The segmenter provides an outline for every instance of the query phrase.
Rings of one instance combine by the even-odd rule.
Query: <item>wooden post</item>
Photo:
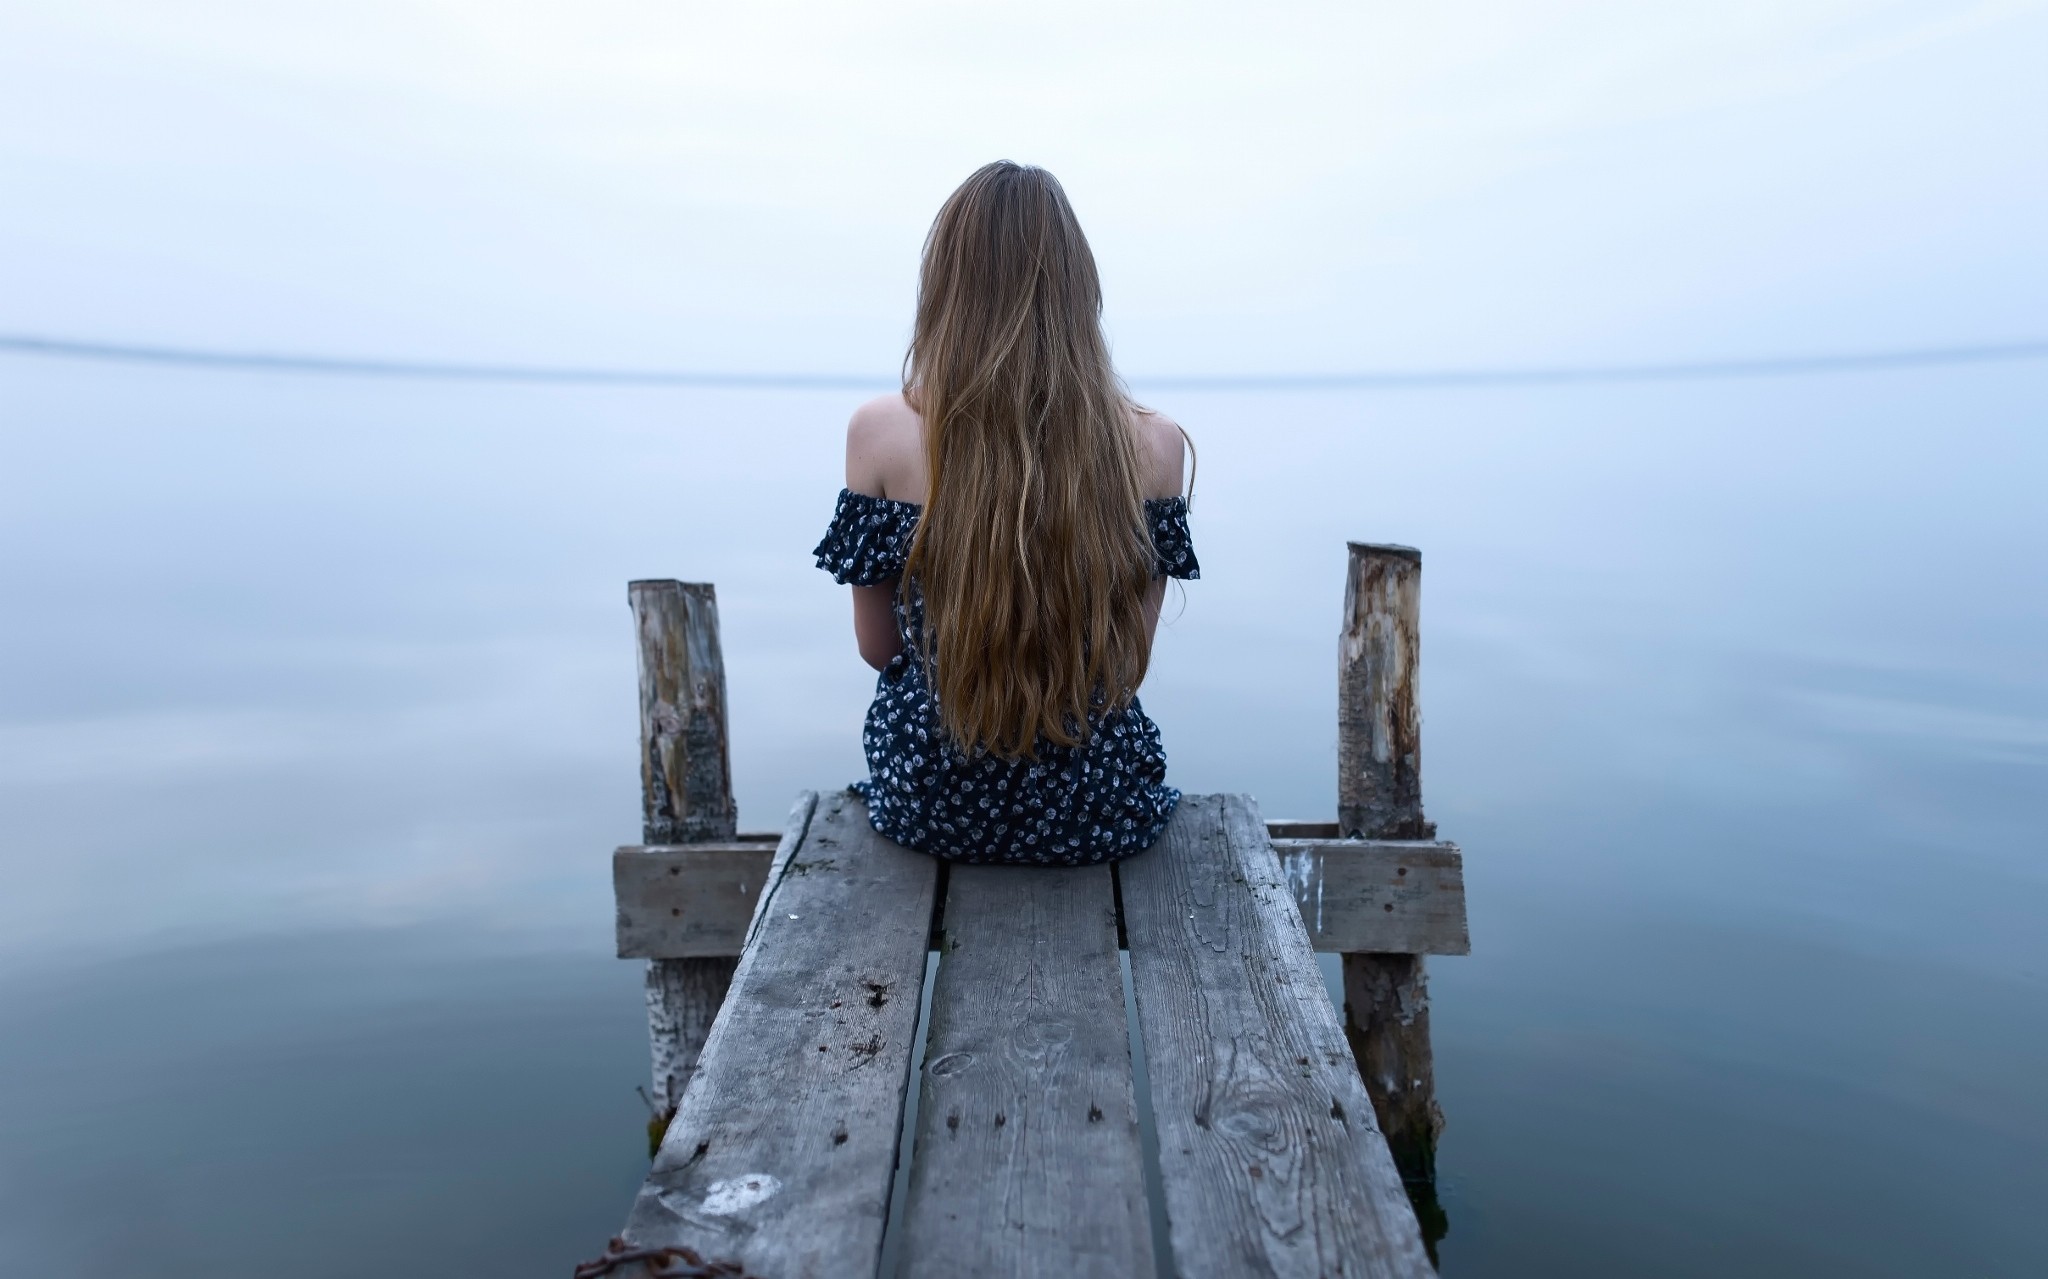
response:
[[[731,793],[725,682],[714,588],[711,584],[651,580],[629,582],[629,597],[638,631],[643,793],[643,843],[653,845],[731,840],[736,832],[736,809]]]
[[[1436,829],[1423,815],[1420,780],[1419,643],[1420,551],[1404,546],[1350,543],[1339,665],[1338,826],[1343,837],[1386,840],[1428,840]],[[1347,1032],[1385,1135],[1403,1176],[1418,1182],[1433,1178],[1436,1143],[1445,1121],[1435,1097],[1425,961],[1420,954],[1347,953],[1342,958]]]
[[[1420,784],[1419,637],[1420,551],[1406,546],[1351,543],[1340,647],[1338,730],[1338,819],[1340,836],[1374,839],[1433,839],[1435,826],[1424,819]]]
[[[650,580],[629,582],[629,598],[637,631],[644,844],[667,845],[731,841],[736,835],[736,811],[730,779],[726,693],[714,588],[709,584]],[[649,1130],[653,1142],[658,1143],[695,1068],[706,1037],[726,994],[737,962],[734,958],[650,959],[646,979],[652,1066],[652,1100],[658,1112]]]

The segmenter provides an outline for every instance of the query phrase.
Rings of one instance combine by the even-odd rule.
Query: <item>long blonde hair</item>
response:
[[[929,494],[905,568],[926,604],[923,646],[944,731],[962,748],[1007,757],[1034,757],[1039,740],[1072,747],[1087,737],[1090,711],[1127,705],[1145,674],[1150,653],[1143,608],[1156,561],[1145,520],[1131,401],[1114,370],[1100,322],[1101,288],[1092,252],[1060,185],[1049,172],[1002,161],[978,169],[944,203],[925,242],[913,340],[904,363],[905,396],[923,417]]]

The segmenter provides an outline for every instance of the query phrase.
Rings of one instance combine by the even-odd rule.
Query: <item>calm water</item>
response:
[[[633,665],[623,583],[641,575],[715,580],[723,613],[743,822],[776,826],[794,791],[853,778],[869,678],[854,655],[844,596],[806,561],[835,493],[846,395],[516,390],[127,371],[0,363],[0,1147],[0,1273],[105,1274],[141,1254],[161,1276],[492,1274],[562,1275],[618,1225],[643,1168],[638,967],[609,958],[608,849],[637,837]],[[1324,816],[1334,801],[1334,643],[1347,537],[1422,546],[1428,809],[1466,849],[1475,954],[1434,962],[1449,1275],[1998,1275],[2048,1274],[2048,667],[2048,366],[1753,383],[1473,393],[1156,396],[1201,445],[1194,525],[1207,576],[1170,613],[1146,696],[1183,788],[1253,790],[1270,816]]]

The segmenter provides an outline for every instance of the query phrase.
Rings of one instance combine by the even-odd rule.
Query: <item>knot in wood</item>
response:
[[[1048,1020],[1028,1023],[1018,1028],[1015,1043],[1018,1050],[1027,1057],[1039,1058],[1063,1049],[1074,1039],[1074,1026],[1062,1021]]]
[[[1213,1128],[1225,1136],[1269,1150],[1285,1149],[1287,1125],[1276,1104],[1259,1100],[1243,1099],[1213,1111],[1210,1117]]]

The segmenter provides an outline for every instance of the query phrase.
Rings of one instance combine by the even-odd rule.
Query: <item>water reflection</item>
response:
[[[260,1273],[286,1248],[308,1274],[563,1271],[615,1229],[641,1170],[643,1029],[635,967],[609,959],[606,851],[636,833],[633,673],[623,583],[640,576],[709,578],[721,589],[743,820],[774,826],[794,790],[855,777],[868,680],[850,645],[843,598],[804,558],[836,491],[841,396],[353,386],[10,366],[0,461],[8,623],[0,647],[0,1271],[98,1271],[143,1245],[166,1276]],[[1194,511],[1206,576],[1169,615],[1147,698],[1184,788],[1253,790],[1273,818],[1324,815],[1334,794],[1334,635],[1346,537],[1423,546],[1427,804],[1446,836],[1465,844],[1474,955],[1433,962],[1447,1274],[2036,1274],[2048,1266],[2033,1207],[2048,1189],[2048,934],[2048,677],[2048,515],[2038,503],[2048,378],[2017,369],[1784,383],[1463,396],[1152,396],[1194,430],[1204,458]]]
[[[152,1273],[209,1277],[290,1272],[326,1279],[437,1273],[558,1274],[603,1246],[645,1171],[638,1102],[629,1085],[645,1067],[636,975],[605,955],[527,948],[516,938],[433,929],[388,929],[243,939],[90,966],[0,987],[0,1221],[0,1271],[10,1274],[115,1274],[148,1255]]]

